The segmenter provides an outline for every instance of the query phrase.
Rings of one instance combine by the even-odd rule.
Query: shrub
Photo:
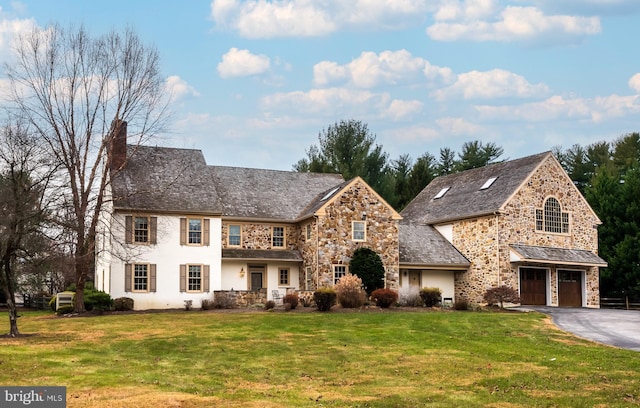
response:
[[[420,307],[425,304],[420,296],[420,288],[413,286],[405,286],[400,288],[398,292],[398,303],[400,306],[411,307]]]
[[[272,300],[270,300],[265,303],[264,308],[266,310],[270,310],[274,309],[276,305],[274,301]]]
[[[314,300],[316,304],[318,311],[329,311],[336,302],[337,295],[334,289],[330,287],[324,287],[320,288],[314,292]]]
[[[184,306],[186,311],[190,311],[192,308],[193,304],[193,300],[184,300]]]
[[[362,247],[355,250],[349,265],[351,273],[361,278],[363,286],[367,294],[371,294],[374,290],[384,287],[384,281],[385,271],[384,266],[380,257],[376,252],[369,248]]]
[[[499,304],[500,309],[504,309],[504,302],[516,303],[520,303],[520,299],[517,291],[509,286],[504,285],[497,287],[491,288],[486,291],[483,297],[484,301],[490,306],[497,304]]]
[[[459,299],[456,299],[456,300],[453,305],[453,309],[461,311],[470,309],[469,308],[469,304],[468,300],[467,300],[463,298]]]
[[[51,310],[55,312],[56,311],[57,295],[53,295],[49,302],[49,306],[51,309]]]
[[[395,290],[382,288],[376,290],[372,292],[371,297],[376,303],[377,306],[383,308],[388,308],[398,300],[398,294]]]
[[[295,309],[299,303],[299,299],[297,294],[291,293],[286,295],[285,295],[283,299],[283,304],[286,309],[287,305],[290,305],[290,309]]]
[[[338,303],[345,308],[358,308],[365,304],[366,298],[366,293],[362,288],[362,281],[358,276],[348,273],[340,279],[338,283],[333,286],[336,293]]]
[[[233,298],[228,294],[224,292],[219,292],[214,295],[212,305],[214,309],[231,309],[235,307],[235,302]]]
[[[114,301],[114,309],[117,311],[128,311],[133,310],[134,306],[134,301],[132,298],[126,297],[119,297],[121,298],[116,298]]]
[[[204,310],[208,310],[212,308],[213,301],[210,299],[209,299],[206,298],[201,300],[201,309]]]
[[[419,292],[420,296],[426,307],[432,307],[438,305],[441,301],[441,291],[439,288],[431,287],[424,287]]]
[[[102,311],[110,310],[113,306],[113,300],[109,294],[105,292],[93,290],[86,290],[84,294],[84,302],[85,310],[89,311],[93,310]]]

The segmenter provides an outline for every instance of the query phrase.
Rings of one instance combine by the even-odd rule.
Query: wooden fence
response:
[[[600,304],[601,308],[619,309],[634,310],[640,310],[640,303],[630,301],[628,297],[622,298],[600,298]]]

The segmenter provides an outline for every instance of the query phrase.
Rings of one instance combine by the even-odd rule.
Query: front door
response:
[[[582,307],[582,274],[580,271],[562,270],[558,270],[558,295],[559,297],[558,302],[559,306],[574,307]]]
[[[420,288],[420,279],[421,271],[410,270],[409,273],[409,283],[410,287],[415,287]]]
[[[265,270],[263,266],[250,266],[249,269],[250,282],[250,286],[249,290],[254,291],[259,291],[264,287],[263,283],[264,279]]]
[[[520,268],[520,295],[521,303],[527,305],[546,305],[546,289],[547,285],[546,282],[547,270],[545,269],[529,268]]]

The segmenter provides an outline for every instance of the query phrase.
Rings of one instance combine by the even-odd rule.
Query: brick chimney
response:
[[[112,135],[108,155],[110,171],[114,172],[122,169],[126,163],[127,149],[127,122],[116,118],[112,123],[111,131]]]

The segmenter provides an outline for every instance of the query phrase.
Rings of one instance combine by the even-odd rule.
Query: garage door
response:
[[[546,290],[547,284],[546,280],[547,274],[547,270],[543,269],[527,268],[520,268],[520,296],[522,304],[531,305],[546,305]]]
[[[582,274],[580,271],[558,270],[558,295],[559,297],[558,302],[559,306],[574,307],[582,307]]]

